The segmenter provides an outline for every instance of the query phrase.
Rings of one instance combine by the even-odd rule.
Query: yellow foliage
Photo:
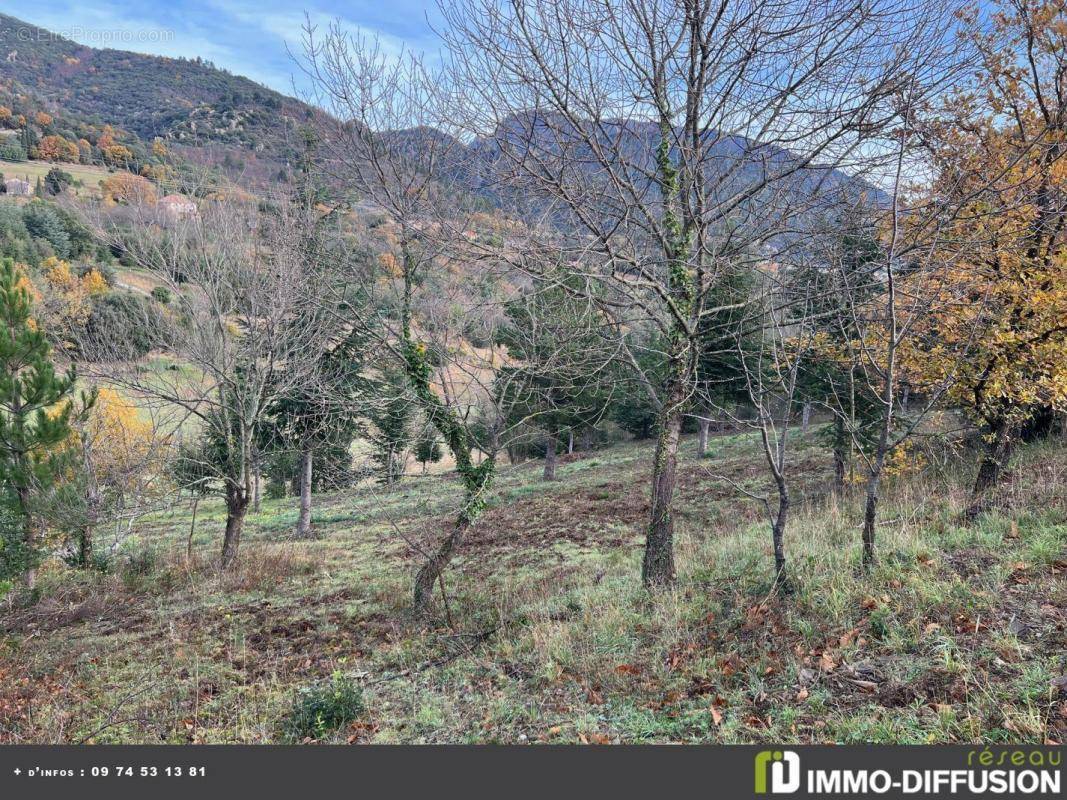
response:
[[[41,321],[57,330],[72,330],[85,323],[90,313],[90,286],[95,286],[96,280],[79,279],[73,272],[69,263],[54,256],[45,260],[41,266],[45,284],[40,295]]]
[[[928,320],[928,333],[902,354],[910,368],[936,379],[951,378],[950,398],[990,431],[1012,427],[1040,406],[1067,410],[1067,212],[1067,159],[1052,157],[1067,148],[1067,107],[1054,85],[1067,64],[1060,31],[1067,30],[1067,14],[1061,2],[1027,2],[1025,11],[1003,2],[994,17],[993,31],[973,36],[982,60],[977,89],[948,99],[927,132],[941,174],[934,187],[935,197],[959,208],[938,238],[944,243],[937,255],[946,264],[935,305],[945,309]]]
[[[126,146],[114,144],[109,146],[101,148],[104,159],[108,164],[119,166],[125,165],[131,161],[133,157],[133,153]]]
[[[378,256],[379,264],[385,273],[391,277],[398,278],[402,276],[402,272],[397,259],[393,253],[389,252],[385,252]]]
[[[91,269],[81,279],[82,286],[90,297],[102,295],[109,291],[109,287],[105,278],[97,269]]]

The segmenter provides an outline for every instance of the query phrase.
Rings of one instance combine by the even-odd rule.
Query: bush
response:
[[[24,540],[22,517],[9,507],[0,506],[0,597],[3,597],[24,574],[39,562],[39,554],[27,546]]]
[[[25,148],[18,142],[9,140],[0,146],[0,159],[16,162],[23,162],[27,160],[27,154]]]
[[[71,240],[62,218],[53,207],[41,202],[33,202],[26,206],[21,213],[25,227],[32,237],[47,242],[58,257],[65,259],[71,256]]]
[[[283,722],[282,731],[283,738],[289,743],[299,743],[309,739],[318,740],[354,721],[362,715],[365,708],[361,689],[350,677],[336,671],[329,682],[316,686],[300,689],[295,696],[292,707]]]
[[[164,321],[158,309],[150,304],[146,298],[130,293],[110,293],[94,300],[91,312],[85,327],[85,341],[82,354],[85,359],[96,362],[125,361],[142,358],[163,342]]]
[[[45,189],[49,195],[55,196],[61,194],[65,189],[73,184],[74,180],[72,175],[56,167],[52,167],[45,177],[44,182]]]
[[[170,290],[166,287],[162,286],[158,286],[152,289],[151,294],[152,298],[163,305],[167,305],[171,302],[172,296]]]

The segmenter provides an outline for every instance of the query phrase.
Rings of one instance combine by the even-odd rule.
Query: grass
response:
[[[70,174],[81,185],[75,187],[74,191],[77,196],[87,195],[99,189],[100,182],[110,174],[106,168],[97,166],[61,163],[57,164],[39,161],[29,161],[15,162],[0,160],[0,171],[7,179],[16,178],[25,180],[34,186],[39,177],[42,181],[52,168],[56,167]]]
[[[868,576],[859,568],[859,498],[827,495],[831,460],[809,434],[793,457],[798,509],[786,537],[796,594],[780,602],[772,597],[769,534],[760,505],[732,489],[769,490],[752,436],[715,438],[712,457],[697,460],[692,440],[683,444],[676,510],[679,581],[675,590],[650,598],[638,581],[650,454],[646,444],[623,445],[559,464],[557,483],[541,483],[537,462],[503,469],[489,507],[446,577],[447,600],[430,626],[417,625],[408,615],[411,579],[423,549],[445,530],[460,493],[451,477],[412,478],[398,485],[316,497],[317,541],[293,541],[294,500],[268,501],[248,523],[239,570],[224,576],[214,570],[224,510],[215,502],[201,503],[192,564],[183,555],[189,520],[185,508],[144,519],[106,575],[74,573],[53,563],[43,572],[41,601],[0,616],[0,742],[271,742],[289,738],[335,742],[896,742],[1062,742],[1067,729],[1067,701],[1054,681],[1064,674],[1067,516],[1067,451],[1048,444],[1022,452],[996,511],[968,527],[959,522],[970,475],[949,469],[891,480],[878,532],[879,562]],[[315,710],[298,736],[287,721],[306,708]]]

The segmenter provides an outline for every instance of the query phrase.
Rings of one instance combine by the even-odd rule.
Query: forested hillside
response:
[[[171,59],[115,50],[89,48],[43,31],[38,35],[17,36],[19,30],[37,31],[34,26],[0,14],[0,50],[6,57],[0,61],[0,76],[17,83],[18,87],[82,119],[126,129],[148,143],[157,136],[195,148],[216,144],[257,153],[273,163],[284,163],[301,145],[297,129],[306,124],[313,112],[307,106],[243,77],[233,75],[200,60]]]

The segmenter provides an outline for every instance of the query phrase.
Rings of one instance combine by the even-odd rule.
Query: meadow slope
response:
[[[879,536],[880,559],[870,576],[860,571],[857,497],[828,495],[831,461],[811,431],[797,447],[791,466],[801,498],[786,541],[797,592],[781,601],[772,596],[768,525],[756,496],[770,488],[751,434],[714,438],[709,458],[697,459],[693,440],[684,442],[677,509],[679,582],[675,591],[650,600],[638,579],[651,450],[640,442],[564,459],[556,483],[542,483],[539,463],[503,468],[490,504],[448,577],[432,625],[418,626],[408,615],[410,581],[422,550],[445,529],[460,492],[451,477],[439,475],[315,498],[316,541],[292,541],[295,500],[270,500],[249,520],[240,569],[223,577],[214,570],[223,517],[221,504],[201,502],[190,561],[184,556],[191,518],[185,506],[144,520],[113,560],[111,574],[76,574],[54,563],[44,574],[38,603],[0,608],[0,742],[220,743],[316,740],[334,742],[948,742],[1063,742],[1067,736],[1067,481],[1067,447],[1046,443],[1021,452],[996,511],[967,527],[959,521],[973,467],[955,462],[891,480]],[[340,683],[359,694],[357,717],[303,738],[289,724],[307,689]]]

